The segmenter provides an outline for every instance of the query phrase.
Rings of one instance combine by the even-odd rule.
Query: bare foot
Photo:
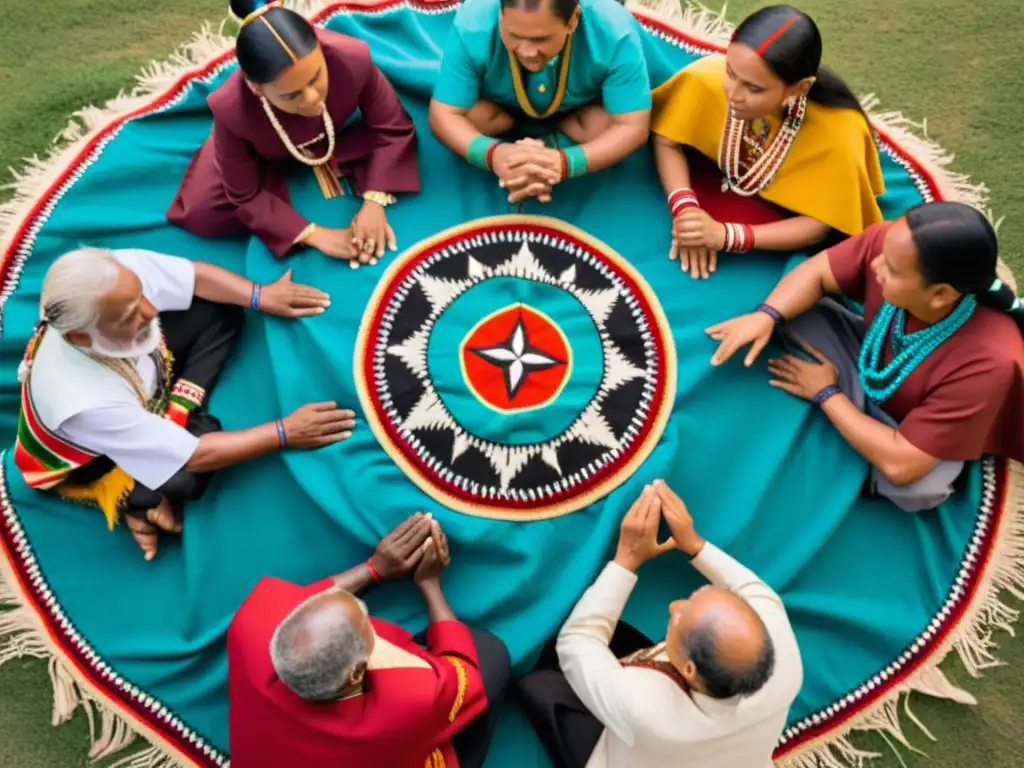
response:
[[[133,537],[144,553],[145,559],[148,561],[153,559],[157,553],[158,529],[157,527],[143,519],[132,515],[125,515],[126,523]]]
[[[172,533],[181,533],[182,526],[176,515],[172,506],[166,498],[163,498],[160,504],[156,507],[147,511],[146,517],[147,521],[164,531]]]
[[[126,515],[127,524],[135,540],[143,551],[147,561],[153,559],[157,553],[159,531],[174,533],[181,533],[182,527],[170,503],[164,498],[158,506],[147,511],[144,519],[130,515]]]

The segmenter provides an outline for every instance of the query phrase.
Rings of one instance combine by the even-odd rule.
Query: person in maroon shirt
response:
[[[260,0],[231,0],[231,10],[242,20],[235,50],[240,67],[207,100],[214,117],[212,135],[194,156],[167,214],[169,221],[201,237],[217,237],[251,230],[279,258],[299,243],[318,249],[330,257],[350,260],[352,267],[382,257],[386,247],[396,250],[398,244],[385,214],[385,206],[395,202],[395,193],[420,191],[415,128],[393,88],[371,59],[366,43],[331,31],[316,29],[295,12]],[[310,222],[291,206],[286,178],[287,166],[307,165],[327,198],[345,194],[345,185],[362,197],[362,206],[348,227],[323,226]],[[358,110],[361,119],[351,120]]]
[[[919,205],[895,222],[880,223],[805,262],[784,277],[757,311],[709,327],[706,333],[720,343],[711,363],[719,366],[748,344],[745,364],[750,367],[778,328],[780,339],[795,352],[769,360],[770,384],[818,405],[852,447],[872,465],[871,489],[909,511],[933,508],[949,497],[965,462],[989,453],[1024,462],[1024,305],[997,275],[997,235],[982,213],[963,204],[943,201]],[[836,294],[863,305],[863,315],[825,295]]]
[[[304,587],[274,578],[263,578],[237,612],[228,630],[229,693],[229,739],[232,765],[238,768],[293,766],[304,768],[481,768],[484,763],[510,673],[509,653],[495,635],[468,627],[456,619],[441,590],[440,575],[449,560],[446,537],[431,516],[416,513],[384,538],[367,561],[335,577]],[[416,639],[403,629],[371,616],[357,594],[379,583],[411,575],[421,592],[430,622],[423,639]]]

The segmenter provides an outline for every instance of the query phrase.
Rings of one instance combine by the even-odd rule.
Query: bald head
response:
[[[738,695],[750,695],[759,690],[771,676],[774,666],[774,646],[763,622],[747,602],[731,591],[714,587],[705,587],[695,592],[688,600],[678,601],[672,605],[667,647],[671,661],[696,688],[715,698],[727,698]]]
[[[362,604],[348,592],[340,589],[332,589],[309,598],[293,610],[280,624],[272,637],[270,650],[272,662],[279,679],[305,700],[325,701],[337,698],[354,685],[361,683],[373,644],[373,631]]]

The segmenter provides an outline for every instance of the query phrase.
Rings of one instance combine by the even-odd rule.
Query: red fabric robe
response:
[[[457,768],[458,762],[449,740],[487,708],[486,696],[473,640],[468,627],[457,620],[433,623],[427,629],[428,650],[414,642],[408,631],[371,617],[379,643],[382,639],[428,662],[427,668],[368,669],[363,695],[339,701],[315,702],[303,700],[276,677],[270,655],[271,638],[278,625],[299,603],[334,584],[329,578],[306,588],[275,578],[263,578],[237,612],[228,630],[230,751],[232,768],[361,768]]]
[[[270,123],[257,96],[249,88],[241,72],[236,71],[206,100],[215,118],[212,134],[193,158],[167,215],[171,222],[201,237],[216,237],[250,230],[262,240],[277,257],[285,255],[309,222],[291,206],[282,163],[297,165]],[[327,63],[328,87],[326,105],[336,129],[334,161],[340,176],[351,175],[356,190],[392,193],[420,191],[415,128],[391,85],[371,59],[367,44],[332,31],[316,30]],[[324,132],[323,120],[278,112],[276,116],[296,147]],[[322,156],[327,146],[326,138],[308,147],[314,156]],[[342,129],[358,108],[361,119]]]

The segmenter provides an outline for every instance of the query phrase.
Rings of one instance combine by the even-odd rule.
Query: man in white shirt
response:
[[[50,266],[42,286],[40,322],[30,341],[19,373],[22,395],[15,460],[28,486],[100,506],[112,528],[124,511],[128,525],[149,560],[155,555],[157,530],[180,532],[180,505],[203,494],[211,471],[284,447],[311,448],[348,438],[354,425],[354,412],[338,409],[334,403],[309,403],[286,418],[249,429],[222,432],[218,421],[201,409],[235,346],[245,306],[289,318],[324,313],[330,300],[324,292],[291,282],[290,272],[265,287],[214,265],[145,251],[84,248],[63,255]]]
[[[684,503],[661,480],[646,488],[623,521],[616,556],[580,600],[558,636],[556,648],[561,670],[534,671],[518,682],[530,718],[557,765],[580,768],[769,768],[790,707],[802,684],[802,666],[798,645],[780,598],[753,573],[698,535]],[[609,647],[626,602],[637,580],[636,571],[647,560],[677,547],[711,583],[670,605],[666,640],[619,660]],[[656,540],[662,515],[673,536],[663,544]]]

